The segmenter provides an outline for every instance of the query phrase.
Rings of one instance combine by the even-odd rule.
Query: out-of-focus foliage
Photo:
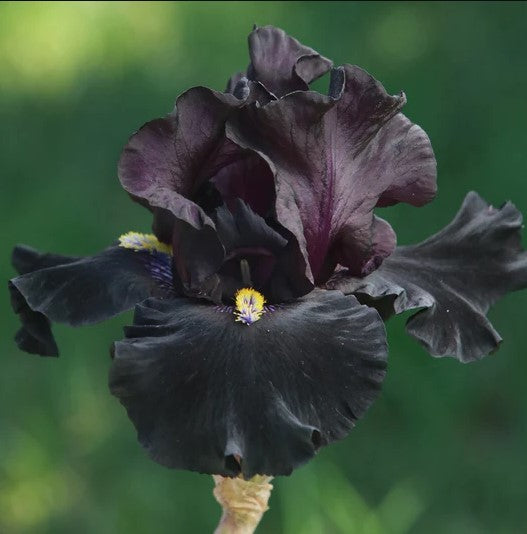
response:
[[[439,198],[426,208],[395,207],[384,211],[404,244],[424,238],[450,220],[468,189],[476,189],[493,204],[511,198],[525,214],[527,207],[526,3],[184,2],[180,3],[0,2],[0,207],[1,279],[12,277],[9,252],[17,241],[61,253],[88,254],[101,249],[126,230],[148,230],[148,213],[130,202],[116,179],[116,162],[126,138],[146,120],[169,112],[179,91],[200,84],[222,89],[229,74],[247,65],[245,41],[253,23],[278,25],[338,63],[351,62],[368,69],[393,93],[403,89],[409,98],[405,113],[429,133],[436,151],[439,167]],[[327,449],[291,477],[279,479],[260,532],[278,534],[519,533],[527,527],[527,422],[525,313],[527,294],[514,294],[496,306],[490,316],[506,341],[498,353],[477,364],[463,366],[450,360],[434,360],[403,333],[404,317],[392,321],[388,328],[391,348],[389,372],[381,398],[348,439]],[[212,479],[198,474],[170,471],[151,462],[142,451],[123,409],[107,391],[108,346],[130,319],[130,313],[102,326],[79,329],[55,328],[63,356],[58,360],[42,359],[19,352],[11,338],[17,326],[5,291],[0,314],[0,533],[134,533],[211,532],[220,513],[211,495]]]

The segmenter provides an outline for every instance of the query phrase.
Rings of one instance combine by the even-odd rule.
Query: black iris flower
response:
[[[147,123],[131,137],[119,160],[119,179],[131,197],[153,213],[153,234],[130,232],[121,236],[109,236],[110,247],[90,257],[71,257],[39,252],[23,245],[13,251],[13,265],[20,274],[9,282],[12,304],[22,323],[15,339],[20,349],[45,356],[59,355],[51,330],[52,321],[77,326],[99,322],[135,307],[133,325],[125,328],[124,339],[113,344],[109,388],[127,410],[140,442],[154,460],[165,466],[227,476],[285,475],[314,456],[319,448],[346,436],[377,397],[386,372],[387,346],[384,323],[389,316],[414,309],[406,328],[434,357],[451,356],[463,362],[478,360],[496,349],[502,339],[485,316],[490,306],[506,293],[527,286],[527,257],[520,244],[522,217],[510,202],[494,209],[475,193],[468,194],[452,223],[420,244],[397,247],[395,232],[379,215],[381,208],[402,202],[421,207],[433,199],[436,192],[436,162],[427,134],[400,112],[406,101],[404,93],[391,96],[373,76],[354,65],[332,67],[332,62],[274,27],[256,27],[249,37],[250,63],[246,71],[230,77],[225,93],[197,86],[180,95],[170,114]],[[329,72],[330,80],[327,95],[309,89],[310,82]]]

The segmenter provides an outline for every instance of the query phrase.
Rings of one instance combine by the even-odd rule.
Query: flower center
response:
[[[236,321],[240,321],[247,325],[250,325],[260,319],[263,313],[265,313],[265,299],[263,295],[257,291],[251,288],[244,288],[237,291],[235,295],[235,309],[233,313],[236,317]]]

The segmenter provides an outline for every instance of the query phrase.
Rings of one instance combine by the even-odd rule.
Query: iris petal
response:
[[[225,206],[218,207],[211,216],[215,224],[205,224],[200,230],[181,220],[176,219],[173,226],[173,263],[175,274],[174,281],[180,293],[187,296],[208,299],[218,304],[233,297],[236,291],[244,286],[254,284],[257,289],[265,292],[270,302],[280,302],[304,295],[313,289],[313,285],[305,275],[306,265],[295,238],[286,230],[282,229],[283,235],[268,225],[265,219],[257,214],[242,200],[238,199],[230,203],[232,211]],[[247,260],[252,281],[245,280],[240,273],[240,260]]]
[[[211,178],[216,188],[229,208],[233,207],[237,199],[243,200],[251,206],[252,210],[260,215],[265,216],[273,210],[275,196],[274,177],[267,163],[256,154],[244,151],[237,147],[239,158],[219,169]]]
[[[328,72],[332,65],[330,60],[322,56],[312,49],[303,45],[280,29],[272,26],[256,27],[249,35],[249,50],[251,61],[247,73],[249,79],[261,82],[269,91],[278,97],[297,90],[307,90],[309,83]]]
[[[231,95],[219,93],[202,87],[196,87],[187,91],[178,98],[174,112],[166,117],[149,122],[131,137],[121,156],[119,164],[119,177],[124,188],[133,196],[144,200],[153,208],[162,208],[170,211],[173,215],[198,229],[209,221],[203,210],[191,199],[199,187],[214,171],[219,164],[218,158],[222,159],[225,155],[221,148],[223,141],[224,122],[229,113],[243,102]]]
[[[136,308],[134,326],[126,330],[126,339],[115,344],[114,359],[110,374],[110,388],[126,408],[138,432],[139,440],[154,460],[166,466],[232,476],[241,473],[247,478],[256,474],[285,475],[313,456],[319,447],[346,436],[376,397],[385,374],[386,358],[385,330],[377,312],[338,292],[316,290],[305,297],[264,314],[260,320],[248,326],[236,321],[232,314],[220,312],[212,306],[185,299],[165,301],[150,299]]]
[[[315,50],[303,45],[280,29],[272,26],[255,27],[249,36],[249,50],[251,61],[246,73],[242,72],[235,73],[228,81],[226,89],[228,93],[235,94],[240,83],[246,78],[260,84],[264,90],[257,88],[252,90],[254,99],[262,105],[266,104],[271,100],[281,97],[290,92],[301,90],[308,90],[308,84],[315,80],[330,70],[332,62],[319,54]]]
[[[44,356],[58,356],[58,348],[51,330],[51,325],[49,319],[41,313],[31,309],[23,296],[17,289],[12,282],[9,282],[9,288],[13,310],[19,315],[22,326],[15,335],[15,342],[20,349],[31,354],[38,354]],[[19,274],[26,274],[41,269],[53,267],[70,263],[77,261],[80,258],[47,253],[41,253],[30,247],[20,245],[14,248],[12,255],[12,264]]]
[[[279,302],[302,296],[312,290],[313,286],[305,275],[306,265],[301,255],[295,238],[290,234],[287,239],[278,232],[267,225],[266,221],[250,209],[244,202],[237,200],[233,205],[231,211],[223,207],[216,210],[215,219],[218,233],[228,255],[233,261],[237,261],[241,258],[254,258],[248,263],[252,269],[252,284],[265,293],[270,302]],[[235,288],[243,288],[245,282]]]
[[[428,139],[423,131],[397,112],[405,103],[405,95],[389,96],[379,82],[358,67],[347,65],[333,71],[329,97],[313,92],[295,92],[265,106],[246,106],[235,111],[227,121],[226,135],[239,145],[256,151],[266,159],[276,176],[276,211],[279,222],[296,236],[309,263],[315,281],[320,284],[331,270],[326,264],[328,255],[336,257],[356,275],[363,275],[371,263],[378,263],[392,251],[395,241],[386,224],[374,221],[373,210],[377,204],[386,206],[400,200],[419,205],[431,199],[435,191],[435,159]],[[353,259],[342,249],[349,241],[354,244]]]
[[[396,245],[396,235],[390,224],[377,216],[373,216],[370,226],[364,227],[353,220],[341,228],[339,238],[333,246],[331,257],[332,261],[328,266],[326,261],[326,269],[331,269],[331,274],[337,264],[346,265],[350,271],[365,276],[379,267],[384,259],[392,253]],[[368,249],[368,260],[364,262],[364,253]]]
[[[407,118],[403,114],[399,113],[390,120],[372,139],[362,154],[360,160],[361,170],[382,177],[381,179],[391,182],[387,189],[381,194],[377,203],[377,207],[384,207],[403,202],[416,206],[421,206],[433,200],[437,192],[436,175],[436,163],[428,136],[418,125],[414,124]],[[392,177],[387,179],[386,175],[391,173]]]
[[[13,264],[25,273],[9,281],[13,309],[18,313],[24,327],[17,335],[16,342],[24,350],[45,355],[57,355],[57,349],[50,330],[49,320],[75,326],[99,322],[131,308],[140,301],[153,296],[162,297],[172,294],[170,256],[161,253],[141,252],[118,247],[111,247],[97,255],[81,258],[73,258],[39,253],[26,247],[16,247],[13,256]]]
[[[176,284],[181,283],[181,291],[186,294],[209,299],[219,303],[221,299],[221,290],[219,278],[216,274],[224,261],[225,250],[220,240],[213,223],[205,224],[199,229],[180,219],[175,219],[173,229],[173,262],[174,270],[177,275],[175,279]]]
[[[81,258],[74,256],[68,256],[50,253],[42,253],[31,247],[23,245],[18,245],[13,249],[11,261],[13,266],[19,274],[26,274],[41,269],[63,265],[74,262]]]
[[[221,241],[228,253],[237,249],[262,248],[276,253],[283,248],[287,244],[287,240],[277,232],[268,226],[263,218],[255,213],[242,201],[238,199],[233,204],[231,211],[225,207],[221,207],[216,211],[215,216],[217,230]]]
[[[407,329],[434,356],[452,356],[464,362],[480,359],[497,348],[502,339],[485,316],[490,306],[508,292],[527,287],[527,254],[521,247],[522,216],[510,202],[497,209],[491,206],[477,194],[472,192],[467,195],[461,208],[452,222],[438,233],[418,245],[398,247],[379,269],[361,280],[341,273],[328,282],[329,287],[371,299],[369,303],[377,307],[385,315],[424,308],[408,320]]]

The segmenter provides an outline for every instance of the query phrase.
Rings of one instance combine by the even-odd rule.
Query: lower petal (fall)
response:
[[[114,345],[114,359],[110,374],[110,389],[125,407],[138,432],[138,439],[154,460],[169,467],[230,476],[241,474],[247,478],[257,474],[284,475],[311,458],[320,447],[345,436],[377,396],[385,373],[387,350],[383,323],[376,311],[360,304],[355,298],[331,291],[316,290],[295,302],[275,307],[249,326],[235,320],[233,315],[212,305],[183,298],[168,300],[150,299],[136,307],[134,326],[125,329],[126,338]]]

